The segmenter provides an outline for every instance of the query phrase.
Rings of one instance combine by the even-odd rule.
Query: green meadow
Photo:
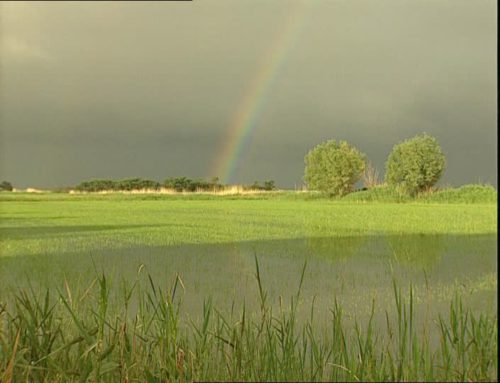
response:
[[[341,200],[337,201],[314,196],[275,193],[237,197],[211,196],[115,195],[21,194],[1,195],[2,257],[40,255],[50,253],[73,252],[139,246],[165,246],[187,244],[205,244],[314,237],[339,237],[384,234],[496,234],[496,217],[495,204],[489,203],[463,204],[435,203],[359,203]]]
[[[471,188],[402,201],[385,191],[353,193],[342,199],[330,199],[316,193],[278,192],[231,196],[201,195],[17,193],[0,193],[0,376],[7,381],[188,381],[199,380],[402,381],[497,380],[497,213],[496,192]]]

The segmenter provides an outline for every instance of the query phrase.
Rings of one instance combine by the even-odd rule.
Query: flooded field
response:
[[[252,309],[258,309],[258,288],[255,276],[255,256],[259,259],[262,282],[271,303],[278,305],[280,298],[286,302],[299,288],[301,271],[306,261],[306,269],[301,293],[300,310],[303,316],[309,315],[314,300],[314,315],[326,318],[335,298],[341,302],[349,317],[361,320],[369,316],[373,298],[380,313],[392,307],[394,299],[393,280],[406,290],[412,284],[419,305],[425,306],[427,315],[439,312],[446,315],[449,303],[457,290],[472,308],[479,311],[496,311],[497,281],[497,235],[382,235],[329,238],[307,238],[288,240],[250,241],[224,244],[145,247],[75,253],[5,258],[0,260],[1,280],[5,287],[0,294],[5,298],[9,291],[25,287],[28,281],[38,288],[48,287],[63,289],[65,281],[73,288],[88,287],[95,277],[104,272],[112,282],[133,281],[138,278],[145,280],[148,273],[158,284],[168,285],[179,275],[184,285],[182,290],[183,312],[191,317],[200,316],[204,300],[211,298],[217,307],[229,311],[234,306],[239,309],[244,302]]]
[[[153,365],[159,376],[178,369],[179,355],[190,355],[185,370],[195,380],[205,377],[223,379],[304,380],[384,380],[480,380],[496,378],[497,258],[496,204],[444,204],[336,203],[328,200],[248,199],[195,200],[104,196],[70,198],[44,195],[2,202],[0,273],[0,337],[4,345],[14,344],[19,330],[21,352],[17,364],[22,372],[28,362],[40,369],[32,373],[42,377],[69,373],[73,370],[109,368],[110,379],[124,369],[125,355],[130,365],[126,370],[138,377],[150,376],[142,367]],[[6,366],[11,349],[0,346],[0,358]],[[164,359],[174,364],[164,367]]]

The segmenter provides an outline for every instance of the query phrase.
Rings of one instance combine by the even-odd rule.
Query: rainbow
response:
[[[304,23],[304,11],[301,6],[290,13],[283,27],[271,46],[260,65],[259,69],[247,88],[245,94],[231,119],[221,148],[214,163],[211,175],[219,176],[222,183],[228,183],[232,181],[235,171],[239,165],[252,133],[256,126],[263,109],[266,104],[273,85]],[[302,5],[305,3],[297,3]]]

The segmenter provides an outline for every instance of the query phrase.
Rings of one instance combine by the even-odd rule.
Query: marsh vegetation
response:
[[[421,380],[497,380],[497,276],[496,203],[489,201],[488,190],[476,201],[469,196],[485,189],[458,191],[456,203],[415,199],[408,203],[348,201],[359,192],[334,200],[312,193],[267,193],[241,196],[184,195],[2,194],[0,281],[0,368],[4,380],[73,381],[272,380],[382,381]]]

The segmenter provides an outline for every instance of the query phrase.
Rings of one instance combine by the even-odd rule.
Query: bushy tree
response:
[[[413,195],[430,188],[439,180],[446,166],[446,160],[440,146],[435,138],[424,133],[395,145],[390,154],[386,163],[386,172],[385,179],[388,184],[401,187],[406,193]]]
[[[272,191],[277,189],[276,185],[274,180],[267,180],[263,182],[263,184],[256,180],[253,184],[243,185],[243,189],[246,190],[251,190],[268,191]]]
[[[266,180],[268,181],[264,181],[264,184],[263,189],[267,191],[271,191],[276,189],[275,181],[273,180]]]
[[[125,190],[129,191],[134,190],[148,189],[152,189],[156,190],[159,189],[160,185],[157,181],[138,178],[129,178],[131,179],[126,179],[115,181],[114,186],[114,190]]]
[[[0,184],[0,191],[12,191],[13,189],[13,187],[11,183],[7,181],[2,181]]]
[[[107,179],[94,179],[92,180],[84,181],[79,184],[75,187],[76,190],[90,192],[95,192],[105,190],[114,190],[115,188],[115,181]]]
[[[171,189],[173,189],[178,192],[190,190],[192,186],[192,180],[186,177],[169,177],[171,178],[167,178],[164,182],[164,187]]]
[[[169,177],[164,182],[164,187],[171,189],[173,189],[178,192],[187,191],[189,192],[202,191],[218,190],[224,187],[220,184],[218,178],[213,178],[210,182],[202,179],[195,179],[195,180],[185,177]]]
[[[253,184],[249,186],[249,189],[252,190],[261,190],[262,188],[259,182],[259,181],[255,180]]]
[[[345,141],[336,142],[335,140],[330,140],[320,144],[311,150],[305,157],[305,172],[304,179],[309,189],[327,192],[331,195],[342,196],[352,191],[355,183],[359,180],[365,168],[365,155]]]

